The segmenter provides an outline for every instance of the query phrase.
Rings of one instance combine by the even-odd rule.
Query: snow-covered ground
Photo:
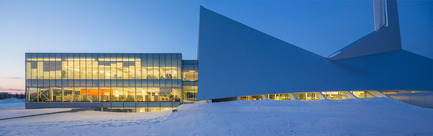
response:
[[[28,110],[24,109],[25,104],[25,100],[23,99],[9,98],[11,99],[8,99],[0,100],[0,119],[5,118],[22,116],[38,114],[54,112],[72,110],[70,109],[65,108],[47,109],[36,109]],[[1,124],[1,122],[8,122],[6,121],[0,121],[0,126]],[[1,128],[0,130],[0,136],[1,136]]]
[[[429,136],[433,135],[433,109],[422,108],[386,98],[370,98],[366,99],[330,100],[306,101],[274,101],[270,100],[256,101],[240,101],[204,104],[185,104],[178,108],[178,112],[165,111],[161,112],[135,113],[104,112],[94,111],[86,111],[70,113],[64,113],[0,121],[0,135],[124,135],[332,135],[340,135],[344,136],[357,135],[361,136],[368,135],[424,135]],[[0,116],[16,113],[23,110],[18,108],[5,108],[2,102],[0,112]],[[39,112],[39,110],[24,110],[28,112]]]

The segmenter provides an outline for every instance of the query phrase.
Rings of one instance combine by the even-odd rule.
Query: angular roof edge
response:
[[[374,9],[386,9],[387,19],[387,25],[355,41],[347,46],[332,54],[327,59],[334,60],[349,58],[356,57],[391,51],[400,50],[402,49],[398,16],[397,1],[395,0],[387,0],[385,4],[377,4],[377,1],[384,1],[382,0],[377,0],[374,3]],[[375,10],[374,12],[380,12],[380,10]],[[377,7],[379,6],[385,6],[383,7]],[[374,15],[378,14],[380,13],[376,13]],[[375,19],[375,24],[377,21]]]

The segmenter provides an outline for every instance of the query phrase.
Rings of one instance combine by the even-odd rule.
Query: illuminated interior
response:
[[[182,60],[181,54],[131,54],[113,53],[114,54],[97,53],[26,53],[26,98],[27,102],[113,102],[110,106],[116,105],[121,105],[122,108],[129,107],[133,107],[138,111],[156,111],[169,110],[175,108],[174,104],[162,106],[167,103],[160,103],[156,105],[147,103],[138,108],[136,104],[130,104],[130,102],[170,102],[197,101],[198,83],[198,60]],[[335,91],[313,92],[302,92],[279,94],[275,94],[244,96],[238,97],[238,100],[262,100],[266,99],[275,100],[320,100],[324,99],[333,100],[338,100],[354,98],[360,98],[383,97],[386,95],[401,93],[417,93],[425,91],[398,90],[370,90],[366,91]],[[125,102],[125,104],[118,104],[119,102]]]
[[[302,93],[293,93],[298,100],[317,100],[319,99],[316,92],[306,92]]]
[[[402,91],[398,90],[392,90],[390,91],[381,91],[382,93],[388,95],[388,94],[392,94],[405,93],[411,93],[411,91],[407,91],[401,90]]]
[[[110,54],[98,53],[26,53],[26,81],[27,101],[30,102],[123,102],[149,101],[161,102],[166,101],[181,101],[182,97],[182,92],[181,67],[182,59],[181,54],[130,54],[114,53]],[[197,74],[196,70],[193,74]]]
[[[91,79],[95,80],[110,79],[167,79],[180,79],[181,75],[180,69],[181,63],[181,56],[178,54],[78,54],[80,53],[70,54],[65,53],[61,54],[51,53],[47,54],[41,53],[35,54],[28,54],[26,61],[26,79],[49,79],[53,80],[66,79]],[[196,76],[192,76],[191,78],[196,78]],[[191,74],[187,73],[188,77]]]
[[[196,101],[197,99],[197,88],[199,87],[195,86],[183,86],[183,96],[184,100],[192,101]]]
[[[267,98],[273,100],[291,100],[291,98],[292,94],[288,93],[286,94],[271,94],[267,95]]]
[[[333,91],[331,92],[321,92],[327,99],[332,100],[337,100],[346,99],[350,98],[351,94],[347,91]]]
[[[181,73],[183,73],[183,81],[197,81],[198,79],[198,70],[185,70]]]
[[[368,91],[350,91],[352,94],[358,98],[370,98],[375,96],[370,92]]]
[[[268,98],[266,99],[275,100],[322,100],[326,99],[331,100],[341,100],[346,99],[363,98],[382,97],[386,97],[386,94],[404,93],[421,92],[425,92],[423,91],[402,91],[404,90],[396,91],[385,91],[383,90],[379,91],[371,90],[369,91],[335,91],[313,92],[305,92],[295,93],[275,94],[259,95],[245,96],[239,97],[239,100],[262,100]]]
[[[429,91],[408,91],[411,93],[418,93],[427,92]]]
[[[264,100],[265,99],[265,95],[254,95],[250,96],[243,96],[239,97],[239,100],[247,100],[251,101],[260,100]]]
[[[198,61],[196,60],[183,60],[182,63],[182,81],[183,96],[183,100],[186,101],[197,101],[198,80]]]

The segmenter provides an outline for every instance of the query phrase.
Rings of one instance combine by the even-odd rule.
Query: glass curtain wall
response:
[[[180,53],[164,54],[152,54],[94,53],[26,53],[26,80],[27,102],[69,102],[120,101],[180,101],[182,84],[181,75],[181,69],[182,57]]]
[[[197,88],[199,87],[195,86],[183,86],[183,96],[184,100],[192,101],[196,101],[197,99]]]
[[[198,61],[196,60],[183,60],[182,63],[182,74],[183,80],[182,78],[183,84],[183,100],[190,101],[195,101],[197,100],[198,82]]]

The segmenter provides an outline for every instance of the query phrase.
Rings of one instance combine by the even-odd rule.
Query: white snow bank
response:
[[[5,118],[16,117],[29,115],[46,113],[70,110],[70,109],[65,108],[45,109],[24,109],[25,105],[25,99],[22,99],[10,98],[8,99],[0,100],[0,119]],[[0,134],[1,136],[1,132]]]
[[[145,113],[126,113],[108,112],[88,111],[72,113],[66,113],[3,121],[0,121],[0,134],[9,135],[112,135],[343,135],[357,135],[361,136],[368,135],[433,135],[433,110],[421,108],[397,101],[385,98],[370,98],[363,99],[304,101],[274,101],[270,100],[256,101],[242,101],[202,104],[185,104],[178,108],[178,112],[171,113],[170,111]]]

